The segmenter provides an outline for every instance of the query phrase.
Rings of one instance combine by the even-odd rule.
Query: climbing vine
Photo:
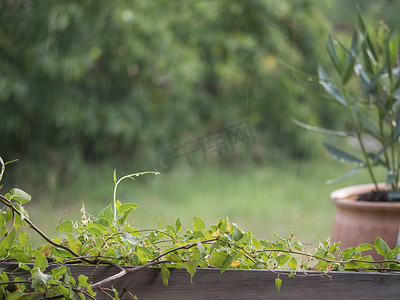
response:
[[[117,187],[125,178],[134,180],[139,176],[154,176],[159,173],[145,172],[127,175],[118,179],[114,171],[114,181],[115,187],[113,201],[96,216],[91,215],[83,205],[81,210],[82,216],[77,222],[69,220],[61,222],[54,229],[59,233],[52,238],[43,233],[29,218],[25,205],[31,200],[31,196],[22,190],[15,188],[0,197],[2,205],[0,216],[0,268],[3,263],[15,263],[15,271],[0,270],[0,298],[15,299],[33,299],[39,297],[43,299],[78,299],[95,299],[99,293],[104,293],[114,299],[119,299],[127,289],[118,290],[112,287],[115,281],[129,273],[140,271],[144,268],[159,267],[164,285],[168,286],[169,272],[172,268],[185,268],[192,278],[198,268],[219,268],[222,274],[226,269],[264,269],[276,273],[275,285],[279,292],[284,276],[312,275],[306,273],[311,270],[322,271],[327,277],[329,271],[372,271],[387,272],[400,270],[400,263],[396,258],[400,251],[400,247],[392,249],[380,238],[376,239],[374,245],[366,244],[344,250],[340,250],[340,243],[332,243],[328,240],[323,240],[311,251],[306,251],[305,247],[292,235],[287,237],[275,236],[275,241],[259,240],[249,231],[244,231],[227,219],[220,220],[215,224],[207,227],[201,218],[193,217],[192,228],[184,230],[179,218],[164,228],[152,228],[142,229],[129,223],[129,216],[139,206],[132,203],[123,203],[117,200]],[[114,275],[94,283],[85,275],[73,277],[69,266],[74,264],[110,265],[116,270]],[[44,244],[35,250],[31,244],[27,228],[43,238]],[[385,258],[381,261],[374,261],[370,255],[363,255],[363,252],[374,249]],[[4,174],[6,163],[0,158],[1,167],[0,180]]]

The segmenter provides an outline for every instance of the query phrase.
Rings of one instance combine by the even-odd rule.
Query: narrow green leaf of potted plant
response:
[[[296,124],[307,129],[340,137],[355,137],[359,147],[351,152],[326,143],[324,145],[328,152],[340,161],[350,163],[356,166],[354,170],[328,182],[337,182],[363,170],[367,171],[371,180],[369,184],[344,188],[333,192],[330,198],[337,208],[331,236],[334,241],[340,241],[343,249],[365,243],[373,244],[377,236],[383,238],[392,249],[396,246],[400,223],[400,202],[399,179],[400,157],[400,116],[399,112],[400,96],[399,38],[399,32],[391,31],[382,21],[376,26],[371,26],[365,23],[362,17],[359,13],[357,23],[349,48],[335,37],[328,38],[327,50],[332,64],[332,68],[318,66],[318,81],[331,99],[341,106],[351,128],[348,132],[319,128],[295,120]],[[379,180],[376,170],[377,165],[387,170],[385,179]],[[370,253],[378,258],[376,251]],[[376,146],[370,147],[371,142]]]

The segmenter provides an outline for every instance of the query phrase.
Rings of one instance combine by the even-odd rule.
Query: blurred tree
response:
[[[290,124],[292,118],[309,119],[311,110],[327,111],[308,96],[303,88],[293,80],[293,75],[279,66],[280,60],[299,69],[314,72],[317,60],[322,57],[323,47],[318,47],[329,31],[329,24],[323,13],[326,6],[315,0],[189,1],[100,1],[96,0],[76,1],[72,0],[38,1],[7,0],[0,3],[0,58],[1,156],[13,158],[19,155],[37,157],[56,152],[63,156],[74,155],[88,159],[98,159],[105,156],[134,156],[140,158],[179,143],[189,136],[196,138],[206,133],[247,119],[256,127],[258,140],[266,146],[278,148],[290,155],[305,154],[303,132]],[[330,123],[329,116],[323,120]]]

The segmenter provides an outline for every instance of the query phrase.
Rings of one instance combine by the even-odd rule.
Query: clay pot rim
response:
[[[370,209],[372,210],[382,208],[396,209],[400,209],[400,202],[380,202],[360,201],[356,201],[357,195],[363,193],[376,189],[374,184],[362,184],[358,185],[350,186],[333,191],[330,195],[331,202],[337,206],[344,207],[362,207],[366,209]],[[386,187],[385,183],[379,183],[378,187],[383,189]]]

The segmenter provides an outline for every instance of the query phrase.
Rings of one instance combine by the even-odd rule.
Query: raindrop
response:
[[[332,86],[332,83],[331,82],[327,82],[327,86]]]
[[[357,64],[357,68],[360,69],[364,68],[363,67],[361,64]]]
[[[153,173],[156,175],[157,175],[161,174],[158,172]]]
[[[335,44],[338,44],[338,40],[333,40],[334,45]]]
[[[321,84],[325,83],[321,80],[319,80],[319,84],[323,85]]]
[[[308,79],[308,81],[312,81],[313,80],[311,76],[309,76]]]
[[[341,158],[340,161],[342,163],[346,162],[345,161],[345,159]]]

